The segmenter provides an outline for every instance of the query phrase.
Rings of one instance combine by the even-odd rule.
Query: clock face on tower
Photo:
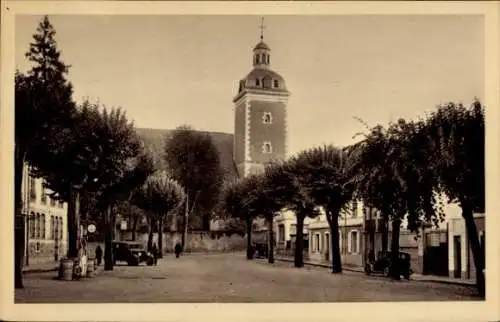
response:
[[[268,45],[264,43],[261,35],[261,40],[253,49],[253,68],[246,77],[240,80],[237,96],[233,99],[235,107],[235,119],[234,158],[240,177],[244,177],[262,171],[267,163],[273,160],[283,160],[286,156],[287,133],[286,128],[286,108],[289,95],[285,82],[282,76],[271,69],[270,64],[270,54],[271,50]]]

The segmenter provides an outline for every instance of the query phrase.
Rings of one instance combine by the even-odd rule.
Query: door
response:
[[[461,236],[454,236],[453,240],[454,246],[454,259],[455,257],[454,266],[454,277],[457,278],[461,278],[462,265],[462,261],[461,256],[462,255],[461,250]]]

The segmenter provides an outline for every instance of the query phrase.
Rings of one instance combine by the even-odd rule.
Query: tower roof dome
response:
[[[265,50],[269,51],[271,50],[269,46],[261,40],[254,48],[253,50],[255,51],[258,50]]]

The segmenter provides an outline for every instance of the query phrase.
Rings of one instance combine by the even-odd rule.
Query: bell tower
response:
[[[286,108],[290,93],[287,89],[284,78],[279,74],[271,69],[271,49],[264,41],[264,27],[262,18],[260,40],[253,49],[253,68],[239,83],[238,92],[233,100],[235,115],[234,146],[234,158],[240,178],[263,171],[266,163],[274,160],[284,160],[287,154],[287,139]]]

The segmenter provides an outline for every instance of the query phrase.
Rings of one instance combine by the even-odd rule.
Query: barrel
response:
[[[95,259],[91,258],[89,258],[87,262],[87,271],[86,273],[87,277],[94,277],[96,272],[95,269]]]
[[[71,281],[73,277],[73,269],[74,263],[72,259],[62,259],[60,265],[59,270],[59,274],[58,278],[62,280]]]

